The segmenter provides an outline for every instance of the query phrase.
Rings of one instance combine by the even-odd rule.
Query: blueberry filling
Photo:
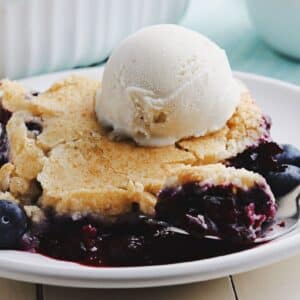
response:
[[[160,194],[156,208],[156,216],[152,218],[141,213],[137,205],[133,205],[131,212],[110,221],[89,215],[75,220],[69,215],[58,215],[52,211],[46,211],[45,222],[36,225],[27,222],[25,215],[18,205],[8,201],[2,201],[3,211],[0,204],[0,212],[4,222],[0,228],[7,237],[1,241],[0,248],[13,248],[31,252],[37,252],[58,259],[77,262],[85,265],[102,266],[130,266],[162,264],[194,260],[222,255],[242,250],[253,246],[251,243],[255,237],[261,234],[263,225],[272,220],[275,214],[276,208],[262,188],[258,186],[246,191],[233,192],[233,186],[202,186],[197,183],[190,183],[177,188],[164,189]],[[190,232],[189,236],[174,232],[169,229],[170,225],[178,226]],[[216,234],[224,239],[221,241],[202,238],[207,234]],[[6,216],[10,216],[12,227],[6,227]],[[25,230],[30,227],[29,231],[24,234]]]
[[[166,223],[141,215],[139,211],[134,210],[130,213],[122,216],[115,222],[104,221],[91,216],[85,217],[75,220],[68,216],[58,216],[48,211],[46,222],[37,228],[33,228],[33,236],[38,236],[38,244],[34,243],[34,253],[36,251],[54,258],[78,262],[90,265],[129,265],[150,264],[147,261],[149,256],[147,248],[150,240],[160,231],[167,227]],[[33,251],[27,247],[27,250]]]
[[[37,136],[42,132],[43,128],[40,122],[33,120],[29,121],[28,120],[25,124],[27,129],[31,132],[32,132],[34,136]]]
[[[160,193],[156,207],[156,214],[158,218],[167,222],[173,225],[184,229],[190,233],[201,238],[207,235],[213,235],[235,243],[246,244],[251,244],[255,238],[260,236],[263,230],[263,226],[272,221],[276,211],[276,206],[272,201],[267,193],[259,186],[255,186],[247,191],[240,189],[231,185],[217,186],[201,185],[197,182],[185,184],[179,187],[165,189]]]
[[[35,225],[31,228],[31,232],[24,235],[19,244],[19,248],[27,251],[36,252],[55,258],[70,261],[78,262],[82,264],[98,266],[131,266],[161,264],[195,260],[239,251],[253,246],[253,240],[262,233],[263,226],[273,219],[276,209],[275,205],[261,187],[257,186],[248,191],[237,190],[232,186],[202,186],[197,183],[190,183],[177,188],[169,188],[161,191],[156,208],[156,216],[152,218],[141,213],[138,207],[134,204],[130,213],[118,217],[114,221],[110,221],[91,216],[91,215],[75,219],[70,216],[57,215],[51,211],[46,212],[46,220],[43,224]],[[190,232],[192,235],[186,235],[170,230],[170,225],[178,226]],[[209,233],[220,236],[223,240],[219,241],[202,238]]]
[[[194,237],[176,233],[168,230],[168,224],[141,214],[138,210],[134,211],[121,217],[112,223],[88,216],[75,220],[68,216],[58,216],[50,212],[47,216],[45,223],[32,229],[31,234],[24,234],[19,247],[26,251],[37,252],[58,259],[77,262],[87,265],[100,266],[132,266],[162,264],[194,260],[227,254],[245,249],[245,246],[232,243],[228,241],[220,241],[194,238]]]

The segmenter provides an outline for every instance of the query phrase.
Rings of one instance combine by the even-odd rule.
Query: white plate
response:
[[[216,278],[257,268],[283,259],[300,251],[300,229],[284,237],[253,249],[233,254],[191,262],[159,266],[119,268],[99,268],[82,266],[78,264],[54,260],[40,255],[14,251],[0,251],[0,276],[25,281],[47,284],[78,287],[119,288],[161,286],[188,283]],[[300,105],[300,88],[283,82],[244,73],[236,73],[237,77],[244,81],[262,107],[273,119],[273,137],[280,142],[288,142],[300,147],[300,139],[298,131],[300,123],[299,119]],[[53,82],[71,72],[62,72],[23,80],[26,85],[38,90],[43,90]],[[82,74],[100,78],[103,68],[94,68],[75,71]]]

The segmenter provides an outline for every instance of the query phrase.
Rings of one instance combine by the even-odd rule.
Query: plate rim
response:
[[[16,252],[20,256],[25,258],[29,255],[38,255],[45,258],[38,254],[23,253],[18,251],[0,251],[0,276],[12,279],[23,281],[54,285],[84,287],[121,288],[153,287],[196,282],[206,280],[219,278],[225,276],[255,269],[278,261],[294,255],[300,252],[300,242],[299,233],[296,232],[282,239],[251,249],[228,255],[195,261],[164,265],[153,266],[102,268],[82,266],[69,262],[62,262],[52,265],[53,259],[49,258],[45,263],[31,262],[25,259],[23,263],[18,259],[11,258]],[[279,80],[250,73],[240,72],[234,72],[235,76],[242,80],[258,81],[264,84],[269,84],[286,89],[292,90],[300,94],[300,87],[296,85]],[[41,75],[19,80],[27,85],[31,82],[38,80],[47,80],[47,78],[59,78],[71,73],[84,74],[94,73],[103,71],[103,65],[95,67],[63,71]],[[256,257],[259,257],[258,261],[253,263]],[[7,258],[5,253],[9,254]],[[247,262],[244,261],[247,256]]]

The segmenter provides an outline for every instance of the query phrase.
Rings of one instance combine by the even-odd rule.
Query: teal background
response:
[[[244,0],[191,0],[189,7],[182,21],[182,25],[188,27],[204,34],[212,39],[225,49],[229,58],[232,68],[239,71],[255,73],[287,81],[300,85],[300,61],[296,61],[281,55],[272,50],[259,36],[249,18],[247,12],[247,8]]]

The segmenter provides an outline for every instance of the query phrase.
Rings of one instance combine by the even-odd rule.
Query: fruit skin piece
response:
[[[276,172],[269,172],[269,173],[265,175],[265,177],[273,192],[275,196],[275,197],[279,197],[283,196],[293,190],[296,186],[300,184],[300,168],[296,166],[292,165],[283,165],[284,169],[282,171]]]
[[[27,228],[27,219],[26,215],[24,211],[20,206],[15,203],[11,201],[6,200],[2,199],[4,200],[0,200],[0,249],[16,249],[21,238]]]
[[[279,164],[287,164],[296,166],[300,167],[300,150],[295,147],[295,146],[288,144],[282,144],[281,147],[283,151],[283,152],[277,155],[276,158]]]

